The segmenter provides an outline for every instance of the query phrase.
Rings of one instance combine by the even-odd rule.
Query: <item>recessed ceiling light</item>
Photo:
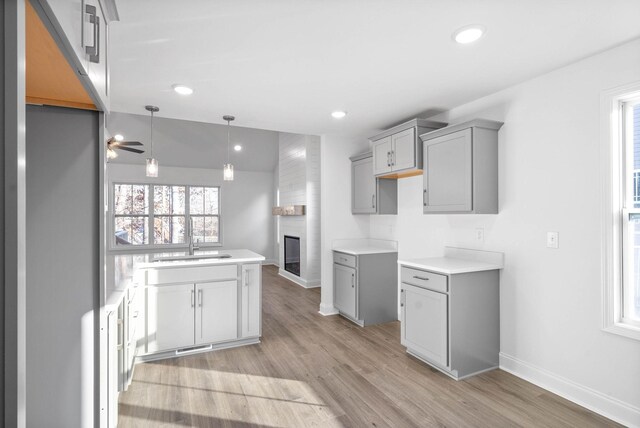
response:
[[[175,92],[182,95],[189,95],[193,93],[193,89],[184,85],[180,84],[175,84],[172,86]]]
[[[234,148],[235,151],[240,151],[242,150],[242,146],[240,145],[235,145]]]
[[[482,25],[470,25],[459,29],[453,33],[453,38],[457,43],[464,44],[468,44],[476,41],[484,35],[485,29]]]
[[[344,111],[335,111],[331,113],[331,116],[336,119],[341,119],[343,118],[348,114]]]
[[[124,139],[123,135],[119,134],[115,134],[113,138],[117,141],[120,142],[124,140]]]

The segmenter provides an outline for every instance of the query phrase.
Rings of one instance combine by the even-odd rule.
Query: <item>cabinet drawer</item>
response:
[[[402,282],[424,288],[440,292],[448,292],[448,286],[447,276],[430,272],[424,271],[403,266],[401,270],[401,278]]]
[[[336,263],[355,268],[356,266],[356,256],[335,251],[334,251],[333,255],[334,259],[334,263]]]
[[[235,280],[238,276],[236,263],[231,265],[196,267],[185,267],[157,269],[148,269],[146,276],[146,285],[152,285],[203,282],[226,280]]]

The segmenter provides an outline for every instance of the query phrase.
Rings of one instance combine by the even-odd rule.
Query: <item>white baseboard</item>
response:
[[[617,422],[630,427],[640,427],[640,408],[579,384],[536,366],[520,360],[504,353],[500,353],[499,358],[501,369],[571,401]]]
[[[320,287],[320,280],[307,280],[303,279],[280,268],[278,272],[279,275],[305,288],[315,288]]]
[[[264,265],[276,265],[274,266],[279,267],[278,262],[277,260],[273,259],[267,259],[261,263]]]
[[[340,313],[339,312],[333,305],[327,305],[321,304],[319,309],[319,313],[324,316],[336,315]]]

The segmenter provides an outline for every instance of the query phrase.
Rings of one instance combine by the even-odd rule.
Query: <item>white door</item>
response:
[[[467,129],[436,138],[424,142],[424,172],[423,176],[424,184],[424,212],[463,212],[472,210],[472,136],[471,129]]]
[[[447,294],[435,292],[403,283],[402,285],[404,297],[402,316],[402,343],[410,350],[443,367],[448,367],[448,341]]]
[[[391,162],[391,158],[392,146],[391,137],[386,137],[373,143],[373,171],[374,175],[377,175],[392,172]]]
[[[196,337],[195,344],[205,344],[232,340],[238,338],[238,285],[237,280],[206,283],[200,283],[196,284],[197,302],[195,331]]]
[[[261,264],[247,264],[242,266],[241,307],[241,333],[243,338],[260,336],[261,332]]]
[[[147,287],[147,336],[149,353],[160,351],[193,346],[194,342],[195,291],[193,285],[179,285],[151,286]]]
[[[353,162],[352,169],[352,204],[352,213],[356,214],[367,213],[376,213],[376,197],[375,193],[376,187],[376,179],[373,173],[373,158],[371,157]]]
[[[343,313],[355,319],[357,318],[356,297],[356,273],[355,269],[334,263],[334,306]]]
[[[416,151],[415,130],[413,127],[404,131],[398,133],[391,136],[392,140],[392,171],[399,171],[407,169],[411,169],[417,167]]]

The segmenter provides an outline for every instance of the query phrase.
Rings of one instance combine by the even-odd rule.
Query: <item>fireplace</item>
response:
[[[284,235],[284,269],[289,272],[297,276],[300,276],[300,238],[298,237]]]

